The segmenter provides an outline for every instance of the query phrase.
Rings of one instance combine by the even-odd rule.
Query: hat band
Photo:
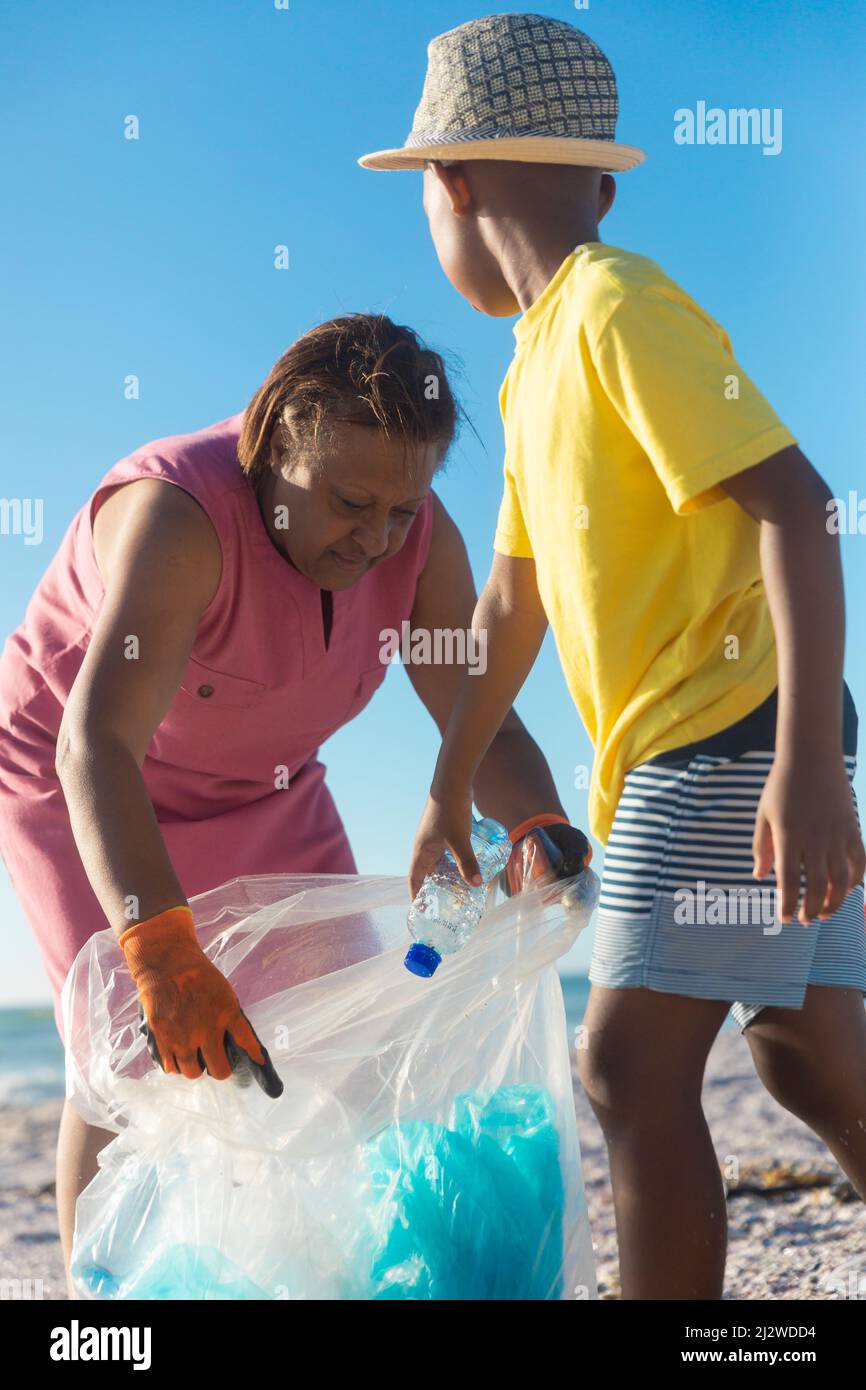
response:
[[[552,130],[549,126],[530,128],[478,126],[468,129],[455,130],[451,129],[418,132],[413,130],[406,139],[405,149],[466,143],[483,140],[543,139],[592,140],[615,142],[614,132],[610,130],[599,133],[598,129],[588,132],[569,130]]]

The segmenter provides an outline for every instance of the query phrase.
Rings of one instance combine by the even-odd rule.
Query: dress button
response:
[[[204,698],[210,697],[214,692],[214,687],[209,685],[202,685],[198,687],[198,695]]]

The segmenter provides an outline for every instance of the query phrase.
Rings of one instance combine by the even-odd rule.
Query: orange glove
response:
[[[242,1010],[235,992],[226,978],[206,956],[198,943],[192,912],[188,906],[176,906],[129,928],[118,937],[144,1009],[151,1053],[166,1073],[179,1073],[194,1080],[206,1069],[212,1077],[225,1081],[234,1071],[228,1053],[237,1058],[237,1047],[245,1051],[254,1064],[264,1067],[272,1064]]]

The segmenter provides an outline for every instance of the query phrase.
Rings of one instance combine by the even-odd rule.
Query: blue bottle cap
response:
[[[442,958],[439,952],[432,946],[423,943],[415,942],[410,948],[404,960],[405,967],[411,972],[419,976],[427,978],[433,975],[441,962]]]

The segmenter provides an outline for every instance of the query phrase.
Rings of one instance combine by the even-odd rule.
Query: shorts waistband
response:
[[[651,765],[686,766],[698,754],[730,758],[735,758],[750,750],[775,751],[778,698],[778,686],[771,693],[763,703],[734,724],[714,735],[668,750],[646,761]],[[858,714],[847,682],[843,681],[843,716],[842,753],[856,757],[858,737]]]

